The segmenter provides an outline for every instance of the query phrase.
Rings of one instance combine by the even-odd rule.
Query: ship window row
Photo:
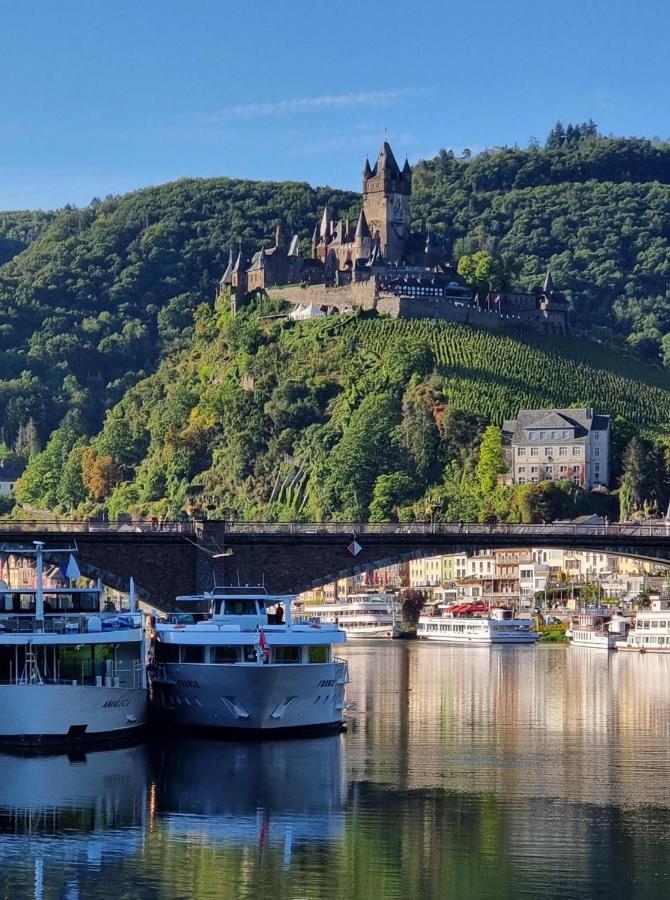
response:
[[[643,620],[639,622],[637,627],[646,629],[651,628],[659,628],[666,629],[669,623],[665,620],[656,621],[658,620]]]
[[[241,645],[223,645],[207,647],[200,645],[179,645],[157,642],[155,646],[155,658],[157,663],[220,664],[249,663],[257,664],[257,644]],[[317,664],[330,662],[330,645],[313,645],[311,646],[274,646],[269,649],[269,662],[277,664],[295,664],[310,663]]]
[[[636,644],[655,644],[662,645],[666,644],[666,638],[663,636],[658,636],[654,635],[648,636],[646,635],[642,637],[637,636],[632,640]],[[668,645],[670,645],[670,637],[668,640]]]

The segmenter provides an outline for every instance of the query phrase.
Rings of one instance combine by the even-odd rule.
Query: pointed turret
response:
[[[361,209],[355,233],[355,240],[360,241],[363,239],[372,237],[371,235],[364,211]]]
[[[377,169],[380,174],[392,179],[400,177],[400,170],[394,156],[390,146],[387,141],[384,141],[377,161]]]
[[[407,157],[406,157],[402,172],[403,177],[410,176],[412,171]]]
[[[288,253],[288,256],[298,257],[300,254],[300,240],[298,235],[294,234],[291,241]]]
[[[232,282],[233,262],[233,258],[232,247],[230,247],[229,252],[229,256],[227,266],[222,277],[220,281],[220,286],[225,287],[229,286]]]
[[[549,297],[555,290],[553,280],[550,271],[548,270],[544,281],[543,288],[543,293]]]
[[[242,252],[240,248],[238,255],[231,273],[231,275],[234,273],[238,273],[241,271],[243,263],[242,256]]]
[[[281,227],[278,223],[275,230],[275,248],[279,248],[283,247],[283,237]]]
[[[331,228],[332,224],[328,206],[325,206],[321,222],[320,231],[320,237],[325,241],[329,240],[331,233]]]
[[[372,175],[372,171],[368,157],[366,157],[365,165],[363,172],[363,179],[365,180],[369,179]]]

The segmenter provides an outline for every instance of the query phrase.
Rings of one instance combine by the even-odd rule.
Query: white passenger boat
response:
[[[482,603],[453,605],[439,608],[437,614],[426,614],[420,616],[417,629],[417,637],[431,640],[464,644],[535,644],[540,635],[533,629],[533,622],[525,619],[515,619],[512,610],[503,608],[489,608]]]
[[[627,625],[626,619],[622,616],[604,608],[596,608],[583,610],[574,616],[567,634],[571,646],[576,646],[607,650],[614,649],[617,642],[625,640]]]
[[[636,613],[634,624],[629,631],[626,639],[616,643],[616,650],[637,652],[670,653],[670,597],[653,595],[650,598],[650,608],[641,610]]]
[[[335,625],[292,623],[290,596],[269,595],[263,587],[224,587],[202,595],[177,598],[177,608],[196,610],[190,614],[176,613],[154,622],[152,641],[152,659],[149,667],[152,710],[159,722],[181,726],[270,735],[283,732],[326,733],[342,728],[348,670],[346,662],[332,656],[332,645],[344,643],[346,634]]]
[[[350,595],[333,603],[317,604],[306,604],[303,609],[304,615],[322,623],[338,625],[346,634],[348,638],[391,638],[401,618],[401,607],[394,593],[361,593]]]
[[[141,615],[135,611],[132,588],[130,610],[125,614],[104,608],[102,587],[43,589],[43,554],[64,552],[46,549],[42,542],[34,542],[34,549],[12,549],[20,554],[36,556],[36,588],[13,588],[0,581],[0,744],[63,745],[125,738],[144,727],[147,717],[147,696],[144,633]]]

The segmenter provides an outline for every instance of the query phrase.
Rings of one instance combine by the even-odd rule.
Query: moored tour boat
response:
[[[607,650],[614,649],[617,643],[625,640],[628,624],[625,618],[604,608],[597,607],[592,609],[586,609],[573,616],[570,627],[567,633],[571,646],[579,646],[594,649],[602,649]]]
[[[350,595],[333,603],[317,604],[306,604],[303,609],[304,615],[322,623],[338,625],[346,634],[348,638],[391,638],[397,630],[401,617],[401,609],[395,593],[360,593]]]
[[[539,637],[530,620],[515,619],[512,609],[500,608],[490,608],[482,603],[472,603],[438,606],[438,614],[425,614],[420,616],[416,635],[423,639],[463,644],[535,644]]]
[[[616,643],[616,650],[637,652],[670,653],[670,597],[653,595],[650,598],[650,608],[641,610],[636,613],[634,625],[629,631],[626,639]]]
[[[151,709],[158,722],[179,726],[262,735],[289,733],[326,733],[342,729],[348,664],[332,655],[332,645],[344,643],[346,634],[335,625],[292,623],[291,597],[271,595],[262,587],[218,587],[211,593],[177,598],[179,612],[154,621],[149,671]],[[190,607],[194,612],[185,614],[182,609]]]
[[[85,588],[43,588],[43,557],[45,553],[60,553],[64,551],[45,550],[43,543],[36,541],[33,549],[20,548],[13,552],[36,557],[36,588],[12,588],[0,581],[0,744],[61,746],[126,738],[146,725],[147,697],[144,634],[141,615],[135,611],[134,592],[132,586],[130,608],[126,615],[105,607],[102,585]]]

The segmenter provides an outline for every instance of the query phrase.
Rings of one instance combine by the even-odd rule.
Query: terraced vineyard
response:
[[[367,319],[338,319],[303,323],[290,341],[296,351],[316,340],[326,350],[342,340],[355,355],[363,376],[366,368],[383,362],[392,349],[405,348],[408,353],[422,347],[431,349],[436,369],[445,377],[448,400],[456,406],[483,414],[495,422],[516,414],[519,408],[586,405],[637,424],[644,430],[663,430],[670,427],[670,378],[662,369],[648,366],[591,342],[563,337],[519,336],[474,329],[464,325],[420,320]]]

